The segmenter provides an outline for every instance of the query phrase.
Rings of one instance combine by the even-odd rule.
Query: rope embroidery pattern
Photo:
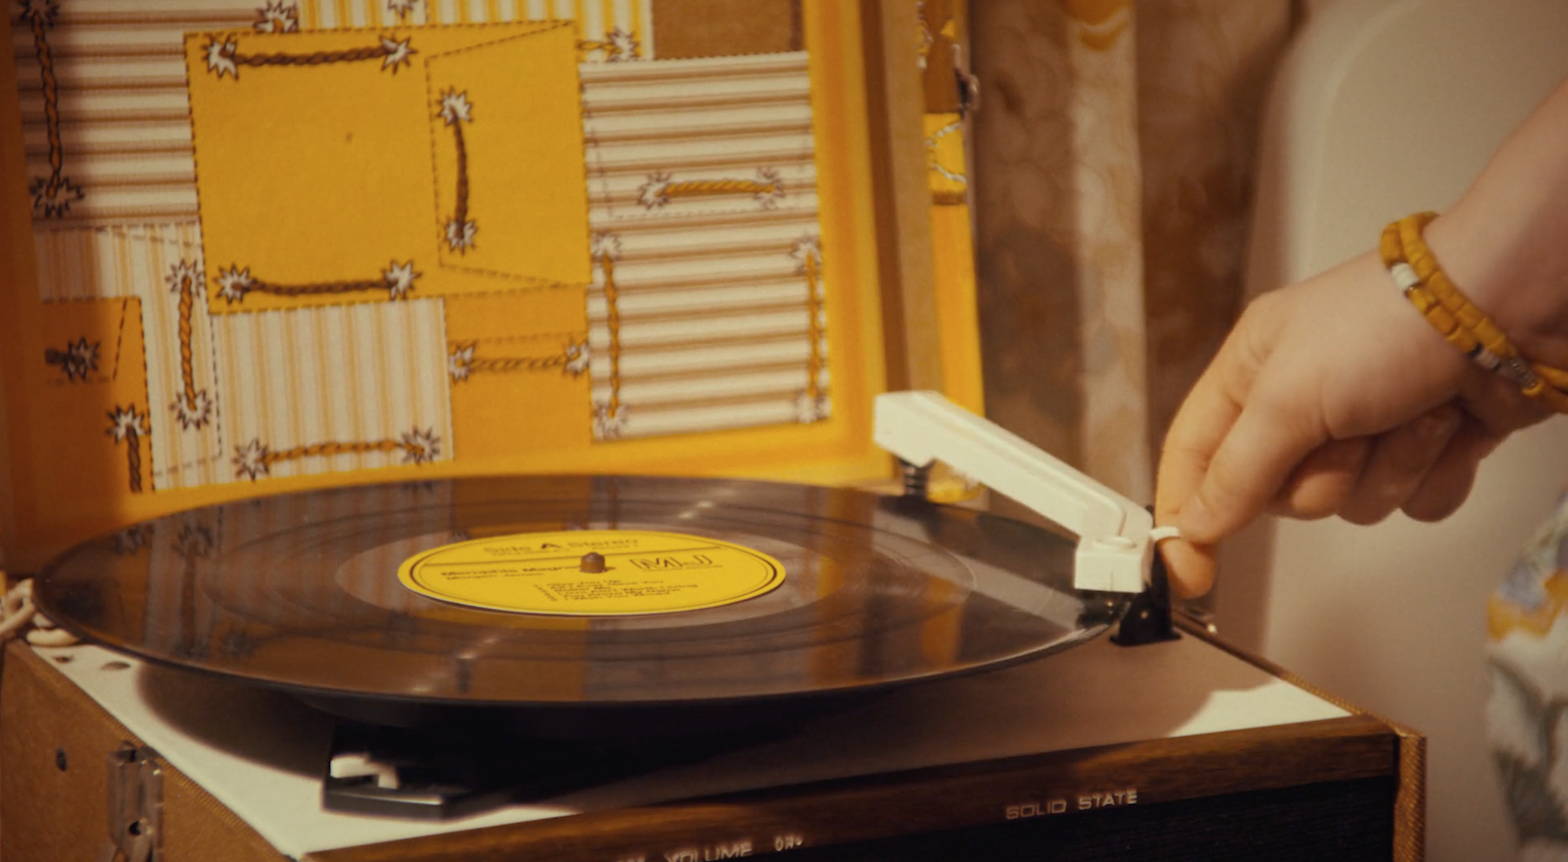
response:
[[[202,280],[202,275],[194,262],[182,260],[172,266],[166,280],[172,292],[178,295],[178,320],[177,329],[182,390],[171,406],[181,427],[188,430],[204,426],[211,419],[213,403],[207,390],[196,388],[194,373],[192,320],[197,286]]]
[[[240,66],[310,66],[381,59],[381,69],[395,74],[401,66],[411,65],[411,56],[418,53],[411,45],[411,37],[400,40],[393,36],[379,36],[377,45],[344,50],[315,52],[303,54],[281,52],[258,54],[241,54],[235,37],[226,35],[209,37],[204,47],[207,70],[220,79],[227,75],[237,80]]]
[[[141,438],[150,433],[147,413],[136,409],[135,405],[128,405],[124,407],[116,406],[107,413],[110,423],[107,433],[118,443],[123,442],[127,447],[127,462],[129,478],[129,488],[132,493],[139,493],[142,489],[142,469]]]
[[[40,73],[50,170],[49,177],[33,177],[28,186],[34,212],[45,218],[59,218],[65,216],[73,202],[83,199],[85,192],[63,174],[64,159],[59,106],[59,87],[54,68],[54,61],[47,35],[48,29],[54,26],[59,6],[54,0],[23,0],[20,18],[29,24]]]
[[[797,417],[800,422],[813,422],[827,417],[829,406],[821,376],[824,368],[823,345],[825,328],[824,293],[820,278],[822,255],[819,236],[805,235],[790,248],[790,256],[798,261],[796,272],[804,276],[807,284],[807,298],[809,350],[807,366],[807,385],[796,402]]]
[[[447,222],[445,228],[445,240],[449,249],[462,254],[474,247],[474,237],[477,230],[476,223],[468,219],[469,196],[468,157],[462,124],[473,122],[472,107],[466,92],[449,88],[442,93],[440,109],[438,115],[453,132],[457,159],[456,182],[456,201],[453,215]]]
[[[661,171],[650,174],[646,183],[639,188],[638,203],[648,210],[660,209],[676,199],[742,194],[752,196],[763,209],[773,209],[785,195],[784,184],[776,168],[758,168],[755,180],[733,179],[673,181],[670,173]]]
[[[599,264],[602,273],[609,339],[608,356],[610,368],[609,375],[610,394],[608,402],[594,403],[592,419],[599,439],[617,439],[624,433],[628,411],[620,400],[621,379],[620,364],[622,350],[620,334],[621,324],[618,303],[619,294],[614,275],[614,263],[622,255],[619,235],[608,232],[594,233],[592,241],[592,256]]]
[[[397,438],[368,441],[326,441],[275,451],[256,438],[237,448],[233,459],[237,478],[248,478],[254,480],[270,475],[272,464],[312,457],[328,457],[336,455],[382,452],[389,453],[402,451],[404,464],[424,464],[433,461],[440,453],[440,439],[431,428],[421,429],[416,427]]]
[[[218,295],[231,304],[241,303],[247,294],[254,292],[283,296],[302,296],[346,293],[370,290],[386,289],[391,300],[404,299],[414,288],[414,282],[423,274],[414,270],[412,259],[399,264],[394,260],[382,271],[380,279],[350,280],[292,285],[277,284],[259,279],[251,275],[249,267],[242,268],[236,264],[221,270],[215,280],[218,287]]]
[[[560,353],[542,357],[477,357],[478,341],[454,345],[448,357],[448,369],[453,382],[467,381],[472,375],[482,373],[511,373],[525,371],[544,371],[559,367],[566,376],[577,377],[587,371],[590,357],[587,340],[568,344]]]

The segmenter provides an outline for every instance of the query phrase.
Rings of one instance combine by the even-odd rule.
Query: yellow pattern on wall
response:
[[[563,293],[546,294],[502,294],[456,297],[446,299],[447,355],[456,450],[468,461],[483,463],[525,451],[563,450],[589,444],[589,390],[586,316],[582,302],[565,303]]]
[[[587,222],[575,40],[568,23],[530,23],[479,28],[436,27],[259,36],[240,32],[192,34],[186,40],[198,189],[211,308],[216,313],[407,298],[519,287],[580,286],[587,282]],[[527,98],[514,97],[521,80]]]
[[[883,386],[869,131],[858,10],[853,4],[807,2],[801,21],[809,53],[657,61],[645,2],[419,2],[278,2],[167,0],[153,9],[113,9],[113,0],[66,0],[47,28],[59,96],[62,172],[85,190],[67,214],[37,218],[23,201],[27,176],[50,169],[35,41],[21,29],[0,69],[0,180],[13,200],[0,221],[0,361],[32,373],[1,382],[0,536],[12,565],[28,569],[86,535],[190,506],[351,482],[413,480],[476,472],[601,471],[756,475],[847,482],[881,474],[888,461],[869,441],[870,396]],[[600,444],[593,435],[588,386],[582,342],[588,319],[607,320],[602,290],[587,298],[590,223],[623,234],[627,256],[615,264],[626,342],[625,401],[639,417],[638,436]],[[80,365],[109,322],[39,324],[90,307],[112,310],[126,350],[140,358],[111,383],[44,384]],[[677,196],[655,213],[636,205],[637,188],[659,169],[684,184],[736,178],[759,185],[731,195]],[[528,160],[495,159],[495,130],[562,152],[533,183]],[[554,246],[536,261],[495,231],[544,209],[556,211],[525,238]],[[639,63],[585,49],[642,13],[632,27]],[[562,203],[530,207],[489,192],[556,183]],[[583,20],[533,25],[476,22],[565,10]],[[807,240],[827,251],[806,270],[790,251]],[[542,72],[508,91],[519,62]],[[795,408],[802,393],[816,421],[801,421]],[[578,77],[587,81],[590,117],[579,104]],[[420,186],[405,198],[385,191],[399,183]]]
[[[30,438],[31,452],[22,453],[38,466],[33,481],[53,495],[67,495],[74,506],[94,511],[114,511],[119,497],[155,490],[150,439],[153,423],[166,421],[160,412],[149,411],[143,352],[142,308],[139,299],[127,298],[50,303],[32,323],[46,349],[24,368],[10,369],[21,377],[35,409],[50,422],[51,433]]]

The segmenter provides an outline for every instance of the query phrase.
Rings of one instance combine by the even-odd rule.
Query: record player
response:
[[[83,645],[7,644],[0,693],[0,847],[6,859],[699,861],[788,853],[799,859],[1421,858],[1421,740],[1172,618],[1148,512],[983,419],[962,165],[963,116],[973,92],[955,69],[915,101],[915,4],[811,2],[477,4],[172,0],[152,12],[43,1],[9,20],[16,63],[0,62],[0,175],[7,185],[0,245],[0,531],[10,575],[33,574],[36,604]],[[933,462],[1036,512],[1029,522],[927,498]],[[944,52],[961,42],[961,16],[925,24]]]
[[[319,859],[726,859],[784,851],[805,859],[1035,857],[1043,846],[1072,858],[1323,858],[1416,858],[1420,738],[1327,697],[1170,619],[1147,513],[1018,439],[925,392],[879,397],[879,440],[904,456],[909,479],[902,496],[779,483],[598,476],[483,478],[284,495],[180,513],[136,527],[153,544],[184,536],[183,566],[127,556],[114,535],[80,545],[39,574],[35,600],[62,625],[108,647],[12,648],[3,698],[7,764],[7,823],[36,824],[5,836],[20,858],[68,858],[108,844],[109,836],[63,828],[106,783],[102,818],[126,858]],[[923,470],[938,456],[1033,500],[1068,529],[1053,530],[924,499]],[[55,726],[56,715],[90,716]]]

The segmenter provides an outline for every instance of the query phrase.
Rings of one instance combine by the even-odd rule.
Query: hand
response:
[[[1547,413],[1495,375],[1481,371],[1445,342],[1405,299],[1375,256],[1365,255],[1310,280],[1266,294],[1251,304],[1177,413],[1162,452],[1157,478],[1156,523],[1178,525],[1184,538],[1160,544],[1178,594],[1196,596],[1210,589],[1214,575],[1213,545],[1266,510],[1306,519],[1338,514],[1356,523],[1374,523],[1399,508],[1415,519],[1437,520],[1451,513],[1467,497],[1478,463],[1511,431],[1544,418]]]

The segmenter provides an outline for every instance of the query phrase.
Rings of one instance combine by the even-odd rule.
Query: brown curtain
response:
[[[985,0],[972,4],[973,62],[984,99],[974,119],[976,243],[988,411],[993,418],[1136,500],[1152,500],[1152,459],[1169,418],[1238,312],[1257,127],[1268,77],[1284,48],[1294,20],[1292,0]]]

